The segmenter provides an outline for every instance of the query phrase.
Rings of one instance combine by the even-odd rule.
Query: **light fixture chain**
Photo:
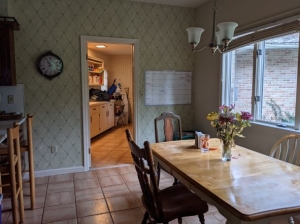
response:
[[[216,40],[216,19],[217,7],[216,2],[217,4],[217,0],[214,0],[213,17],[213,23],[212,36],[211,40],[209,44],[210,49],[211,49],[213,54],[214,54],[217,48],[218,48]]]
[[[213,10],[216,11],[217,11],[217,0],[214,0],[214,6]]]

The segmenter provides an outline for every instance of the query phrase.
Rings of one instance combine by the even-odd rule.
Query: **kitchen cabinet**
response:
[[[100,105],[100,133],[101,133],[108,129],[107,118],[108,115],[107,104],[104,104]]]
[[[100,107],[97,105],[93,106],[90,106],[90,136],[91,138],[94,137],[99,134],[100,130],[99,124],[100,122],[100,117],[99,113],[100,111]]]
[[[108,112],[107,121],[108,128],[110,128],[114,126],[114,102],[110,102],[109,104],[108,102],[108,109],[107,107]]]
[[[103,73],[104,69],[104,62],[100,59],[88,56],[88,68],[89,82],[89,86],[100,86],[104,84],[104,77]]]
[[[16,84],[16,78],[15,59],[14,38],[14,31],[20,29],[19,26],[18,22],[12,17],[1,17],[0,15],[0,86],[15,86]]]
[[[113,127],[114,125],[114,103],[112,102],[94,102],[90,103],[90,120],[91,118],[90,127],[90,137],[92,138],[101,133]]]

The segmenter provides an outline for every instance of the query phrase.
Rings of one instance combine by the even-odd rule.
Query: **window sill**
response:
[[[290,134],[294,134],[292,133],[300,134],[300,130],[298,130],[288,127],[280,127],[275,124],[270,124],[259,122],[255,121],[257,122],[250,122],[251,124],[251,128],[253,128],[253,130],[264,131],[271,133],[277,134],[281,132],[284,133],[281,135]]]

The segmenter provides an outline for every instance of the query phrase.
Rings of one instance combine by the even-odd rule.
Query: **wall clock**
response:
[[[61,74],[63,70],[63,62],[61,58],[55,54],[50,51],[48,51],[48,52],[41,55],[38,59],[36,65],[39,72],[39,73],[48,79],[51,80]]]

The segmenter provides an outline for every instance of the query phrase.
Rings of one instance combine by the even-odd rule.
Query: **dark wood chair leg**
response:
[[[182,217],[179,217],[178,219],[178,223],[181,224],[182,224]]]
[[[174,180],[173,185],[177,185],[179,183],[178,179],[174,177]]]
[[[149,217],[149,213],[146,211],[145,213],[141,224],[147,224],[147,221]]]
[[[198,215],[199,219],[201,224],[205,224],[205,221],[203,213],[202,215]]]

